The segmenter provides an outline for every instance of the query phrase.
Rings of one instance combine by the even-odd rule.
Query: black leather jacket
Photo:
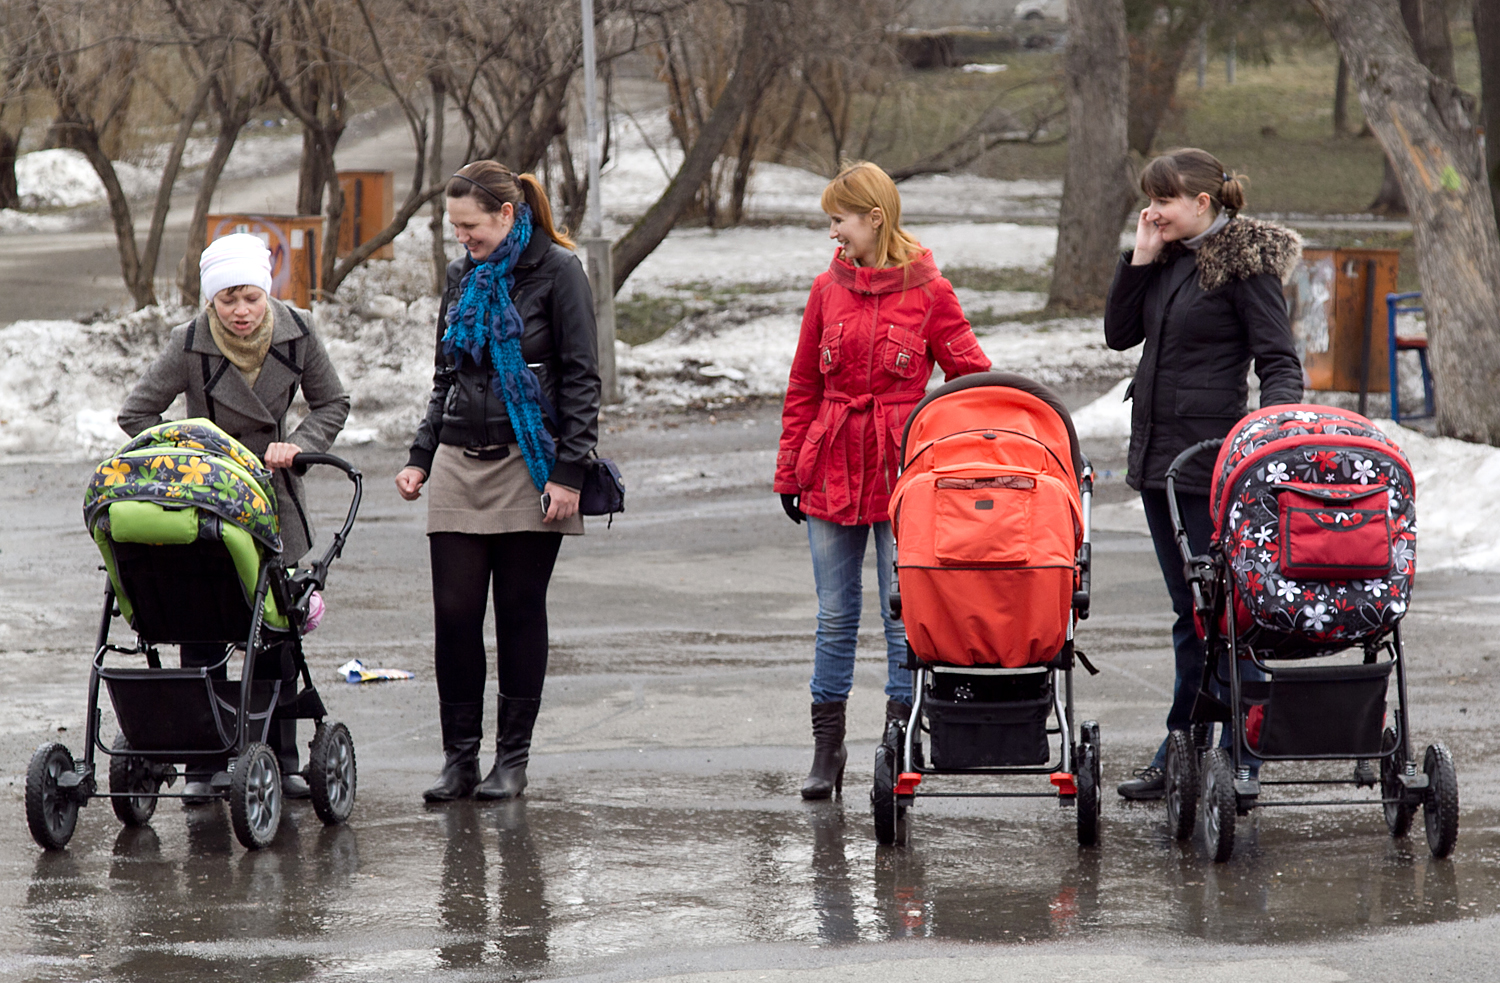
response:
[[[571,488],[581,489],[587,457],[596,445],[601,386],[597,369],[597,346],[592,293],[583,265],[575,254],[538,232],[522,254],[516,266],[512,299],[523,319],[522,355],[536,374],[543,390],[558,415],[558,426],[547,425],[557,445],[557,459],[549,480]],[[503,401],[494,394],[488,360],[477,366],[467,359],[461,370],[442,349],[447,307],[459,299],[461,279],[474,267],[473,261],[467,256],[448,265],[446,283],[438,318],[434,386],[426,412],[409,453],[408,464],[429,473],[438,443],[461,446],[486,446],[516,441]]]

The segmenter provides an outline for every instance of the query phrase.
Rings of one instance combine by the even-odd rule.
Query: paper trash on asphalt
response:
[[[350,683],[361,683],[391,680],[408,680],[414,678],[414,673],[405,670],[385,668],[368,668],[358,659],[354,659],[336,668],[339,677]]]

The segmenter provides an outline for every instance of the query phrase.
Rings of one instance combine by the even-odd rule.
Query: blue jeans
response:
[[[890,604],[895,546],[889,521],[868,525],[843,526],[808,516],[806,521],[819,606],[811,688],[813,703],[846,702],[852,686],[855,663],[855,652],[862,608],[862,570],[868,536],[874,533],[880,603],[887,649],[888,679],[885,690],[887,696],[910,704],[912,697],[911,671],[902,668],[906,659],[906,638],[903,623],[891,615]]]
[[[1141,492],[1148,526],[1176,617],[1172,628],[1175,668],[1173,699],[1166,721],[1168,730],[1187,730],[1191,725],[1191,712],[1202,681],[1206,656],[1204,644],[1196,631],[1191,590],[1186,578],[1185,565],[1172,528],[1169,506],[1165,490],[1145,489]],[[1190,547],[1195,554],[1207,553],[1213,530],[1213,520],[1208,496],[1180,492],[1177,497]],[[1164,738],[1150,764],[1156,767],[1164,767],[1168,742]],[[1220,728],[1220,747],[1231,747],[1231,728],[1226,725]],[[1240,664],[1241,679],[1258,678],[1259,673],[1247,664]],[[1230,695],[1215,683],[1210,686],[1219,697],[1227,701]],[[1253,772],[1258,772],[1259,760],[1247,758]]]

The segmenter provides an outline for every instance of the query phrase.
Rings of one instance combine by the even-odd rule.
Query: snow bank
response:
[[[1072,418],[1079,440],[1128,440],[1130,435],[1132,403],[1125,399],[1125,393],[1131,381],[1131,376],[1120,380],[1109,391],[1092,402],[1072,413]],[[1139,357],[1139,351],[1131,350],[1132,367]]]
[[[1418,569],[1500,570],[1500,501],[1480,491],[1496,487],[1500,479],[1500,448],[1447,438],[1431,437],[1383,419],[1376,422],[1406,453],[1416,478],[1418,535],[1417,544]]]
[[[17,190],[24,208],[30,210],[71,208],[106,200],[105,188],[83,153],[73,150],[53,149],[32,152],[18,157],[16,163]],[[120,160],[114,164],[116,173],[126,194],[133,197],[154,192],[160,180],[160,173]]]

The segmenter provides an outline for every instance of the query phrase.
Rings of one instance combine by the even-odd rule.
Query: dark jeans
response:
[[[440,701],[447,703],[483,702],[487,665],[483,634],[487,602],[492,591],[495,614],[499,689],[504,696],[521,699],[541,697],[548,657],[546,594],[562,538],[562,533],[526,532],[486,535],[444,532],[429,535],[435,618],[435,675]]]
[[[1206,655],[1204,645],[1195,628],[1192,593],[1186,578],[1185,564],[1175,538],[1165,490],[1145,489],[1141,492],[1149,529],[1176,617],[1172,628],[1175,668],[1173,699],[1166,721],[1168,731],[1187,729],[1191,724],[1191,714],[1202,679]],[[1179,493],[1177,497],[1190,548],[1195,555],[1207,552],[1213,531],[1212,515],[1208,496]],[[1151,762],[1153,766],[1164,767],[1167,743],[1164,738]],[[1248,662],[1240,665],[1242,679],[1259,677]],[[1220,747],[1230,747],[1230,732],[1228,726],[1221,728]],[[1226,701],[1229,696],[1215,682],[1210,689]],[[1258,773],[1259,760],[1247,756],[1243,761]]]

